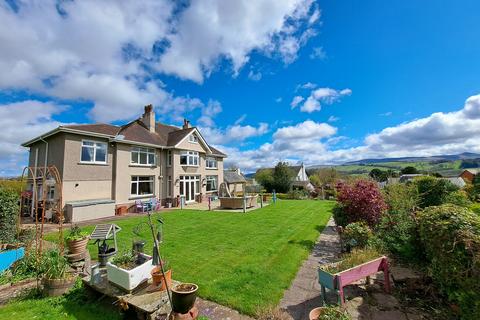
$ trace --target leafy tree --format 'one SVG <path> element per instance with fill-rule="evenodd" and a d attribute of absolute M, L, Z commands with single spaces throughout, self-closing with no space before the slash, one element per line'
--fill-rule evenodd
<path fill-rule="evenodd" d="M 289 168 L 288 163 L 284 162 L 279 162 L 275 167 L 273 171 L 273 184 L 275 191 L 281 193 L 285 193 L 289 192 L 292 186 L 292 180 L 293 178 L 291 170 Z"/>
<path fill-rule="evenodd" d="M 410 166 L 406 166 L 408 167 L 404 167 L 401 171 L 400 170 L 401 174 L 418 174 L 419 172 L 416 167 Z"/>
<path fill-rule="evenodd" d="M 0 187 L 0 243 L 4 243 L 6 244 L 14 242 L 16 234 L 19 207 L 18 209 L 18 202 L 19 198 L 17 193 L 13 190 Z"/>
<path fill-rule="evenodd" d="M 449 194 L 460 189 L 454 185 L 448 180 L 435 178 L 436 177 L 426 176 L 428 177 L 423 177 L 416 180 L 415 181 L 420 198 L 419 205 L 422 209 L 431 206 L 437 206 L 442 204 L 447 203 Z"/>
<path fill-rule="evenodd" d="M 382 214 L 387 208 L 387 206 L 379 189 L 375 182 L 367 180 L 358 180 L 351 183 L 339 183 L 337 186 L 337 200 L 339 205 L 337 207 L 334 211 L 334 218 L 337 224 L 343 226 L 353 222 L 365 222 L 372 228 L 376 227 L 380 219 Z"/>
<path fill-rule="evenodd" d="M 272 170 L 268 169 L 262 169 L 264 170 L 259 170 L 255 175 L 255 179 L 258 183 L 262 185 L 264 189 L 268 192 L 271 192 L 274 187 Z"/>
<path fill-rule="evenodd" d="M 388 175 L 387 172 L 377 168 L 375 168 L 370 171 L 369 176 L 373 179 L 379 182 L 382 182 L 387 180 L 388 179 Z"/>

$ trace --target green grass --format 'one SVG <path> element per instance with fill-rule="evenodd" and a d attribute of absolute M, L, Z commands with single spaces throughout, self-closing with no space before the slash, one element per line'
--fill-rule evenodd
<path fill-rule="evenodd" d="M 170 262 L 174 279 L 186 282 L 196 282 L 199 286 L 199 296 L 233 308 L 247 314 L 254 314 L 259 309 L 277 305 L 284 292 L 289 286 L 302 262 L 308 255 L 316 239 L 329 219 L 334 202 L 324 201 L 314 201 L 282 200 L 273 205 L 247 213 L 212 212 L 191 210 L 173 211 L 156 215 L 164 220 L 164 242 L 161 247 L 162 257 Z M 139 238 L 132 232 L 136 226 L 146 221 L 146 217 L 139 216 L 115 222 L 123 229 L 118 235 L 119 250 L 131 248 L 132 240 Z M 147 240 L 146 253 L 152 252 L 151 237 L 146 225 L 143 225 L 141 238 Z M 94 245 L 88 245 L 92 257 L 96 257 L 97 250 Z M 51 233 L 48 238 L 55 240 L 58 236 Z M 85 227 L 89 232 L 93 227 Z"/>

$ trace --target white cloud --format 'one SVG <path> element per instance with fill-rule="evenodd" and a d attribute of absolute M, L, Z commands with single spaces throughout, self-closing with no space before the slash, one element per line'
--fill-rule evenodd
<path fill-rule="evenodd" d="M 198 123 L 203 126 L 214 126 L 214 122 L 213 118 L 219 113 L 222 111 L 222 107 L 220 103 L 218 101 L 210 100 L 207 105 L 203 106 L 202 107 L 202 114 L 200 118 L 198 119 Z"/>
<path fill-rule="evenodd" d="M 331 115 L 328 119 L 328 122 L 335 122 L 339 120 L 340 120 L 340 118 L 332 115 L 332 117 Z"/>
<path fill-rule="evenodd" d="M 268 0 L 252 2 L 245 1 L 193 0 L 184 8 L 174 2 L 166 0 L 150 1 L 96 1 L 92 0 L 68 1 L 45 0 L 41 1 L 25 0 L 15 4 L 15 10 L 6 2 L 0 2 L 0 44 L 0 90 L 26 90 L 55 98 L 92 102 L 94 106 L 89 115 L 96 121 L 107 122 L 132 119 L 141 111 L 143 104 L 152 103 L 177 118 L 179 111 L 165 108 L 178 106 L 187 111 L 192 107 L 202 107 L 197 101 L 186 102 L 190 97 L 177 97 L 167 90 L 159 80 L 152 80 L 158 76 L 158 71 L 199 82 L 215 70 L 223 58 L 232 63 L 234 74 L 248 62 L 250 53 L 254 50 L 272 57 L 279 55 L 285 60 L 290 60 L 313 32 L 307 21 L 317 15 L 310 0 L 298 0 L 278 1 Z M 258 72 L 251 75 L 255 81 L 261 76 Z"/>
<path fill-rule="evenodd" d="M 275 102 L 279 103 L 282 102 L 283 98 L 281 97 L 277 97 L 275 100 Z"/>
<path fill-rule="evenodd" d="M 252 70 L 250 70 L 248 74 L 248 78 L 253 81 L 258 81 L 262 79 L 262 73 L 260 72 L 255 72 Z"/>
<path fill-rule="evenodd" d="M 379 114 L 379 116 L 383 116 L 387 117 L 392 115 L 394 113 L 390 111 L 388 112 L 387 112 Z"/>
<path fill-rule="evenodd" d="M 315 47 L 312 49 L 312 53 L 309 55 L 310 59 L 318 59 L 322 60 L 326 58 L 327 57 L 326 53 L 323 48 L 324 47 Z"/>
<path fill-rule="evenodd" d="M 210 143 L 214 145 L 223 145 L 235 142 L 242 142 L 250 138 L 261 136 L 265 134 L 269 131 L 269 127 L 267 123 L 260 123 L 257 127 L 250 125 L 243 125 L 237 124 L 226 127 L 225 129 L 213 127 L 204 127 L 200 128 L 202 134 L 206 139 Z"/>
<path fill-rule="evenodd" d="M 19 145 L 41 134 L 49 131 L 62 124 L 51 117 L 69 108 L 64 105 L 59 105 L 52 102 L 43 102 L 31 100 L 26 101 L 0 105 L 0 126 L 2 129 L 2 138 L 0 142 L 0 168 L 2 168 L 0 175 L 20 175 L 19 163 L 26 163 L 26 149 Z"/>
<path fill-rule="evenodd" d="M 350 95 L 353 92 L 349 89 L 344 89 L 339 91 L 329 88 L 319 88 L 312 91 L 310 95 L 303 104 L 300 109 L 303 112 L 311 113 L 315 111 L 320 111 L 323 104 L 331 104 L 340 100 L 341 97 Z"/>
<path fill-rule="evenodd" d="M 248 114 L 244 114 L 242 115 L 236 120 L 234 124 L 237 125 L 241 124 L 246 119 L 247 115 Z"/>
<path fill-rule="evenodd" d="M 341 141 L 351 141 L 346 137 L 335 135 L 338 129 L 325 124 L 308 121 L 292 126 L 280 128 L 274 133 L 272 142 L 268 142 L 255 149 L 249 150 L 242 150 L 238 148 L 230 148 L 228 160 L 245 170 L 250 171 L 260 167 L 271 166 L 280 160 L 294 162 L 303 161 L 306 165 L 321 164 L 337 164 L 349 161 L 370 158 L 416 156 L 428 156 L 446 154 L 456 154 L 464 152 L 475 152 L 480 153 L 480 94 L 467 99 L 462 109 L 448 113 L 438 112 L 426 117 L 383 129 L 379 132 L 367 136 L 362 145 L 347 148 L 331 149 L 334 145 Z"/>
<path fill-rule="evenodd" d="M 295 96 L 292 100 L 292 102 L 290 104 L 292 109 L 297 107 L 304 99 L 302 96 Z"/>
<path fill-rule="evenodd" d="M 295 59 L 297 52 L 311 33 L 308 29 L 299 35 L 300 27 L 308 21 L 316 12 L 311 12 L 312 0 L 288 0 L 284 1 L 266 0 L 257 1 L 239 0 L 232 1 L 218 0 L 193 0 L 190 4 L 180 15 L 173 32 L 167 36 L 170 44 L 165 53 L 160 58 L 158 69 L 168 74 L 172 74 L 184 79 L 188 79 L 198 82 L 203 82 L 204 76 L 213 70 L 220 59 L 225 59 L 231 63 L 235 74 L 248 62 L 251 51 L 255 50 L 269 54 L 278 53 L 287 64 Z"/>

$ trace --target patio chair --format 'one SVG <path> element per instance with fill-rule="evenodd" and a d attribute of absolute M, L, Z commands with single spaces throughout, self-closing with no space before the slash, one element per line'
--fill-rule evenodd
<path fill-rule="evenodd" d="M 158 200 L 157 198 L 152 198 L 150 201 L 151 210 L 155 210 L 156 211 L 161 209 L 161 204 Z"/>
<path fill-rule="evenodd" d="M 144 213 L 148 211 L 148 205 L 144 203 L 140 200 L 136 200 L 135 203 L 136 213 Z"/>

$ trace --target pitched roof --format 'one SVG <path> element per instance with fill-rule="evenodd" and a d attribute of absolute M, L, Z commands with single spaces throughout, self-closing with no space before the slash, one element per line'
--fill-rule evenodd
<path fill-rule="evenodd" d="M 121 128 L 121 127 L 113 125 L 105 124 L 83 124 L 81 125 L 67 125 L 59 127 L 61 128 L 65 128 L 89 132 L 102 134 L 109 135 L 116 135 Z"/>
<path fill-rule="evenodd" d="M 479 173 L 480 173 L 480 168 L 470 168 L 466 169 L 463 171 L 467 171 L 475 175 Z"/>
<path fill-rule="evenodd" d="M 240 174 L 233 170 L 224 170 L 224 181 L 228 183 L 246 183 L 246 179 Z"/>
<path fill-rule="evenodd" d="M 184 129 L 174 126 L 164 124 L 157 122 L 155 126 L 155 132 L 150 132 L 141 120 L 138 119 L 121 126 L 106 124 L 91 124 L 69 125 L 61 126 L 54 130 L 46 134 L 33 139 L 23 144 L 23 146 L 27 146 L 36 141 L 41 137 L 45 137 L 62 131 L 73 130 L 69 132 L 80 131 L 87 134 L 89 133 L 109 136 L 111 139 L 123 134 L 123 140 L 166 147 L 172 147 L 176 145 L 181 141 L 189 134 L 196 129 L 195 127 Z M 213 154 L 224 157 L 227 155 L 217 149 L 208 145 Z"/>
<path fill-rule="evenodd" d="M 441 178 L 450 181 L 451 183 L 460 188 L 466 187 L 465 186 L 466 184 L 464 180 L 460 177 L 449 177 L 445 178 Z"/>

